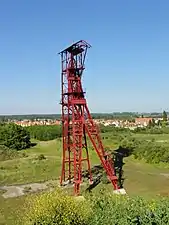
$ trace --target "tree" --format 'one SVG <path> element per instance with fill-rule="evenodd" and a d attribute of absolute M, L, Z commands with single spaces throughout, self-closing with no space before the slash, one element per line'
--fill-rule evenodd
<path fill-rule="evenodd" d="M 163 112 L 163 116 L 162 114 L 163 120 L 163 121 L 167 121 L 167 114 L 164 110 Z"/>
<path fill-rule="evenodd" d="M 1 116 L 0 118 L 0 122 L 3 123 L 8 121 L 8 118 L 4 117 L 6 116 Z"/>
<path fill-rule="evenodd" d="M 152 126 L 154 127 L 156 125 L 155 120 L 156 119 L 152 118 Z"/>
<path fill-rule="evenodd" d="M 0 127 L 0 144 L 5 146 L 11 149 L 21 150 L 22 149 L 29 148 L 31 144 L 30 139 L 30 135 L 28 131 L 24 128 L 15 124 L 11 123 L 9 124 L 5 124 Z"/>

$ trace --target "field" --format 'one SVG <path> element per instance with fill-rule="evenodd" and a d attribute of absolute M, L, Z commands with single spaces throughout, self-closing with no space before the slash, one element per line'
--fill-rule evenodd
<path fill-rule="evenodd" d="M 38 182 L 42 183 L 46 181 L 58 180 L 60 175 L 61 165 L 61 139 L 49 141 L 43 142 L 37 142 L 37 145 L 27 150 L 21 151 L 24 152 L 24 157 L 14 159 L 5 161 L 0 161 L 0 186 L 9 185 L 14 185 Z M 155 197 L 159 195 L 164 196 L 168 196 L 169 192 L 168 190 L 169 182 L 169 168 L 166 168 L 162 165 L 154 166 L 141 161 L 134 160 L 131 156 L 125 159 L 124 171 L 125 177 L 124 186 L 126 190 L 129 195 L 139 195 L 144 196 L 147 198 Z M 25 197 L 12 198 L 4 199 L 0 194 L 0 224 L 13 224 L 18 210 L 22 207 Z M 166 145 L 169 139 L 169 135 L 154 135 L 134 134 L 135 137 L 141 140 L 154 139 L 159 142 L 164 142 Z M 108 140 L 104 139 L 104 146 L 114 149 L 117 147 L 117 141 Z M 99 163 L 99 161 L 94 151 L 90 150 L 90 155 L 93 165 Z M 46 159 L 38 158 L 42 153 Z M 106 188 L 112 188 L 109 184 Z M 0 191 L 1 195 L 4 191 Z"/>

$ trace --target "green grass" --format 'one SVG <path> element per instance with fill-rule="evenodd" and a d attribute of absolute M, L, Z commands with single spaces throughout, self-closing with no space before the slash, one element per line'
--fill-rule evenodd
<path fill-rule="evenodd" d="M 133 138 L 134 137 L 140 140 L 150 140 L 155 139 L 157 141 L 169 142 L 169 134 L 141 134 L 137 133 L 139 134 L 133 134 Z"/>
<path fill-rule="evenodd" d="M 60 176 L 61 168 L 61 157 L 62 153 L 61 148 L 61 139 L 45 142 L 38 142 L 38 144 L 30 149 L 22 151 L 26 153 L 29 157 L 22 158 L 18 158 L 10 160 L 4 161 L 0 161 L 0 185 L 21 184 L 34 182 L 38 182 L 38 181 L 42 182 L 47 180 L 56 179 Z M 109 138 L 103 140 L 104 146 L 112 149 L 116 149 L 118 145 L 114 143 L 109 133 Z M 132 161 L 132 163 L 130 159 L 127 159 L 126 164 L 126 170 L 131 167 L 131 176 L 136 173 L 135 170 L 135 166 L 137 165 L 136 161 Z M 90 149 L 90 157 L 93 165 L 100 163 L 95 151 Z M 156 137 L 156 140 L 165 140 L 169 139 L 169 135 L 151 135 L 151 137 Z M 147 166 L 147 163 L 143 166 L 142 162 L 139 169 L 145 171 L 150 170 L 150 167 L 155 168 L 155 166 Z M 149 139 L 149 135 L 137 135 L 133 135 L 140 139 Z M 44 160 L 38 160 L 36 156 L 42 154 L 47 158 Z M 131 180 L 129 174 L 127 179 Z M 160 171 L 160 168 L 157 169 Z"/>
<path fill-rule="evenodd" d="M 134 160 L 131 158 L 127 158 L 125 161 L 124 169 L 125 177 L 126 178 L 124 184 L 126 190 L 129 195 L 138 195 L 150 198 L 153 197 L 160 195 L 163 196 L 169 196 L 169 188 L 168 190 L 169 182 L 169 169 L 165 168 L 159 167 Z"/>
<path fill-rule="evenodd" d="M 29 157 L 22 158 L 18 158 L 10 160 L 4 161 L 0 161 L 0 186 L 5 185 L 17 184 L 21 184 L 35 182 L 42 182 L 47 180 L 58 179 L 60 175 L 61 169 L 61 140 L 57 139 L 52 141 L 44 142 L 38 142 L 36 146 L 35 146 L 30 149 L 22 151 L 26 153 Z M 157 195 L 168 196 L 169 192 L 168 190 L 169 184 L 169 169 L 162 166 L 149 165 L 141 161 L 136 161 L 131 157 L 125 159 L 124 174 L 126 178 L 124 184 L 126 190 L 129 195 L 140 195 L 149 198 L 157 196 Z M 0 194 L 0 225 L 5 224 L 13 224 L 17 213 L 16 213 L 18 209 L 22 208 L 25 198 L 25 197 L 14 198 L 8 199 L 4 199 Z M 148 140 L 154 138 L 158 141 L 160 140 L 167 141 L 169 140 L 169 135 L 154 135 L 134 134 L 133 136 L 141 140 Z M 104 134 L 104 136 L 108 136 L 108 139 L 103 140 L 105 146 L 115 150 L 118 146 L 116 141 L 111 136 L 111 134 Z M 100 163 L 95 151 L 90 149 L 90 157 L 93 165 Z M 38 160 L 36 156 L 42 154 L 47 158 L 44 160 Z M 112 189 L 112 185 L 107 185 L 107 189 Z"/>
<path fill-rule="evenodd" d="M 20 197 L 16 198 L 14 198 L 4 199 L 1 195 L 0 198 L 0 225 L 14 225 L 18 215 L 18 211 L 23 207 L 25 199 L 25 196 Z"/>
<path fill-rule="evenodd" d="M 60 170 L 61 160 L 61 142 L 57 140 L 53 140 L 55 141 L 45 142 L 38 142 L 38 144 L 30 149 L 22 151 L 26 153 L 29 157 L 3 161 L 0 162 L 0 185 L 5 184 L 17 184 L 33 182 L 38 181 L 42 181 L 50 179 L 56 179 L 60 173 L 59 168 Z M 39 160 L 38 161 L 37 156 L 41 154 L 45 154 L 46 160 Z"/>

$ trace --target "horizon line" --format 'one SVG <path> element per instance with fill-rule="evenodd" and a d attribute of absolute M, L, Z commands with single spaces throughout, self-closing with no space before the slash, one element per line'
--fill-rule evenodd
<path fill-rule="evenodd" d="M 105 114 L 109 115 L 114 114 L 126 114 L 124 113 L 128 114 L 126 113 L 137 114 L 159 114 L 163 112 L 163 111 L 158 112 L 158 111 L 143 112 L 129 111 L 125 111 L 117 112 L 119 111 L 115 111 L 113 112 L 91 112 L 91 114 Z M 0 118 L 2 116 L 33 116 L 40 115 L 38 116 L 49 115 L 62 115 L 62 113 L 31 113 L 25 114 L 26 113 L 22 114 L 0 114 Z M 167 110 L 166 113 L 169 113 Z"/>

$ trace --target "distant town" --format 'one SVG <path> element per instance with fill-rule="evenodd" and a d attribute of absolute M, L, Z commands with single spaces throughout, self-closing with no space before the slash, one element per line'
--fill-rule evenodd
<path fill-rule="evenodd" d="M 96 124 L 100 124 L 104 126 L 110 126 L 126 128 L 133 129 L 140 127 L 147 127 L 152 121 L 155 125 L 159 125 L 161 120 L 162 121 L 163 121 L 165 115 L 166 119 L 166 120 L 168 124 L 168 113 L 164 111 L 162 112 L 164 113 L 152 113 L 142 114 L 126 112 L 122 113 L 116 113 L 108 114 L 100 113 L 102 114 L 96 113 L 91 116 L 93 117 Z M 53 114 L 49 115 L 22 115 L 0 116 L 0 120 L 8 123 L 11 122 L 24 127 L 32 126 L 39 125 L 37 126 L 46 125 L 61 125 L 61 115 L 59 114 Z"/>

